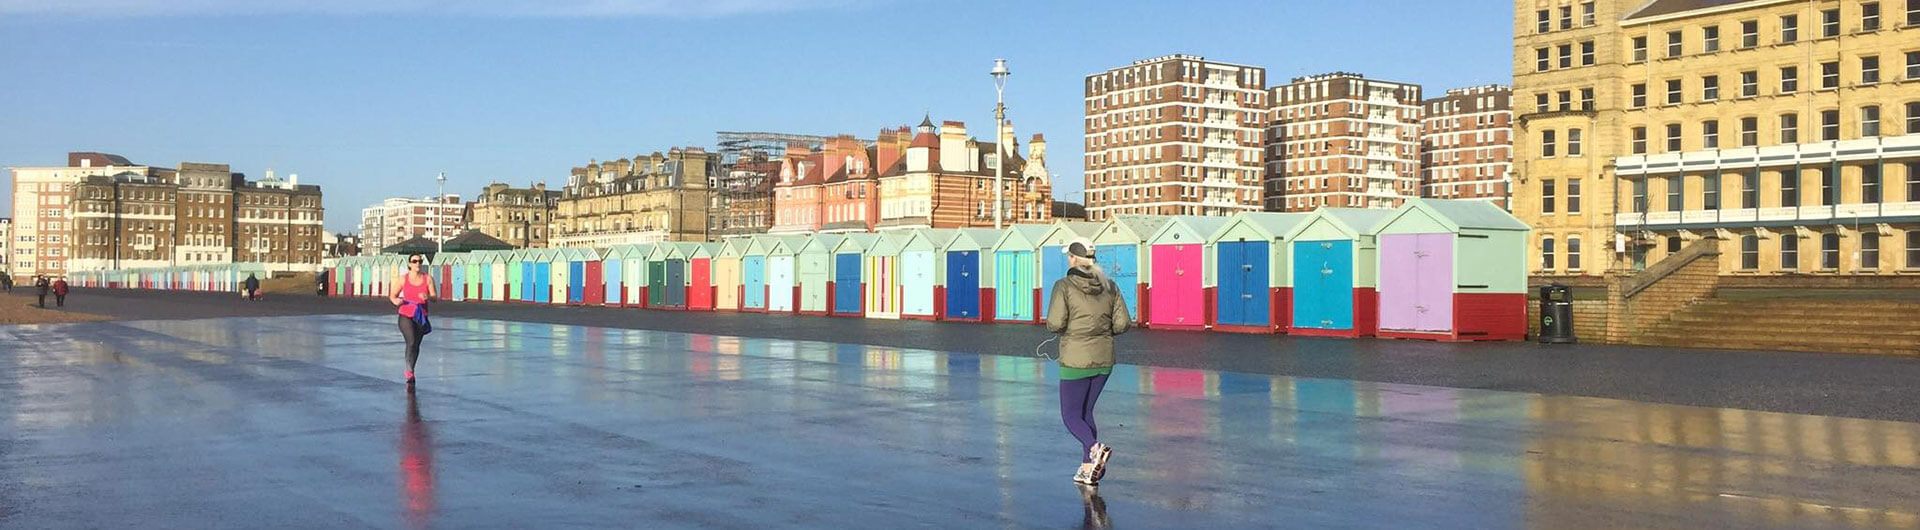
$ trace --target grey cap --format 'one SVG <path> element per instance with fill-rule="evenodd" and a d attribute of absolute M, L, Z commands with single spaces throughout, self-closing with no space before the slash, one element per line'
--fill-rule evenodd
<path fill-rule="evenodd" d="M 1070 256 L 1088 259 L 1095 259 L 1095 249 L 1091 242 L 1083 238 L 1076 238 L 1064 247 L 1063 251 Z"/>

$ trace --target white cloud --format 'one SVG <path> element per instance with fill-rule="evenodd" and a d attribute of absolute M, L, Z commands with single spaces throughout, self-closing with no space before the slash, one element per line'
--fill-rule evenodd
<path fill-rule="evenodd" d="M 653 16 L 708 17 L 744 14 L 810 10 L 863 3 L 867 0 L 0 0 L 0 13 L 19 14 L 45 14 L 114 17 L 157 16 L 312 14 L 325 15 L 410 14 L 472 16 L 615 17 L 620 16 Z"/>

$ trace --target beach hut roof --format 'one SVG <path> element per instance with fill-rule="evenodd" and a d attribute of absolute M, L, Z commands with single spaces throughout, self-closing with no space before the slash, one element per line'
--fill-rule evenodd
<path fill-rule="evenodd" d="M 795 252 L 819 250 L 825 252 L 831 252 L 846 236 L 842 234 L 817 234 L 807 239 L 806 243 L 799 246 Z"/>
<path fill-rule="evenodd" d="M 1080 221 L 1059 221 L 1048 227 L 1047 232 L 1042 238 L 1039 244 L 1046 245 L 1064 245 L 1077 238 L 1085 238 L 1091 241 L 1105 225 L 1103 223 Z"/>
<path fill-rule="evenodd" d="M 1023 224 L 1017 224 L 1008 227 L 1000 237 L 991 243 L 991 248 L 996 249 L 1011 246 L 1022 248 L 1037 248 L 1048 233 L 1052 231 L 1054 227 L 1047 225 Z"/>
<path fill-rule="evenodd" d="M 868 248 L 867 253 L 877 255 L 894 255 L 898 254 L 905 248 L 908 241 L 912 239 L 913 235 L 910 231 L 895 230 L 880 233 L 878 240 Z"/>
<path fill-rule="evenodd" d="M 1269 240 L 1284 237 L 1312 217 L 1311 213 L 1244 212 L 1225 218 L 1226 222 L 1213 232 L 1208 233 L 1208 241 L 1220 241 L 1235 226 L 1245 225 L 1252 228 Z"/>
<path fill-rule="evenodd" d="M 954 238 L 949 242 L 949 246 L 961 246 L 969 244 L 985 249 L 996 243 L 1004 234 L 1002 230 L 998 230 L 978 228 L 963 228 L 957 230 Z"/>
<path fill-rule="evenodd" d="M 1135 243 L 1143 243 L 1152 236 L 1172 218 L 1165 216 L 1133 215 L 1117 215 L 1105 224 L 1095 236 L 1096 239 L 1106 239 L 1109 234 L 1124 234 Z"/>
<path fill-rule="evenodd" d="M 1227 225 L 1231 217 L 1207 216 L 1172 216 L 1154 232 L 1147 237 L 1148 242 L 1157 242 L 1168 234 L 1182 230 L 1199 236 L 1193 243 L 1203 243 L 1214 235 Z"/>
<path fill-rule="evenodd" d="M 1396 210 L 1371 208 L 1321 208 L 1314 211 L 1308 219 L 1302 221 L 1285 235 L 1286 240 L 1298 239 L 1318 218 L 1328 220 L 1328 225 L 1343 233 L 1349 238 L 1357 238 L 1363 235 L 1370 235 L 1374 233 L 1374 227 L 1394 214 Z"/>
<path fill-rule="evenodd" d="M 1452 231 L 1464 229 L 1528 231 L 1530 227 L 1509 213 L 1490 202 L 1481 201 L 1411 198 L 1401 207 L 1374 225 L 1370 231 L 1379 232 L 1397 220 L 1412 214 L 1423 214 Z"/>
<path fill-rule="evenodd" d="M 850 252 L 863 253 L 868 251 L 882 240 L 880 234 L 868 233 L 850 233 L 844 235 L 840 242 L 829 248 L 833 253 L 846 253 Z"/>

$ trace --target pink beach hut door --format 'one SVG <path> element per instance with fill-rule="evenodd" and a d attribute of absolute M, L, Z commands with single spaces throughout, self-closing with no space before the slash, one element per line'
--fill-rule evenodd
<path fill-rule="evenodd" d="M 1451 234 L 1392 234 L 1381 236 L 1379 251 L 1381 256 L 1380 285 L 1380 325 L 1381 329 L 1445 332 L 1452 329 L 1453 253 Z"/>
<path fill-rule="evenodd" d="M 1168 326 L 1195 326 L 1204 325 L 1203 300 L 1201 283 L 1202 277 L 1202 244 L 1167 244 L 1153 246 L 1152 251 L 1152 284 L 1149 297 L 1152 307 L 1150 318 L 1152 324 Z"/>

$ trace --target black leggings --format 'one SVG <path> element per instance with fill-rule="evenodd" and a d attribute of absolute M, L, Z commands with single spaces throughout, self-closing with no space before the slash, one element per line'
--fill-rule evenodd
<path fill-rule="evenodd" d="M 403 315 L 398 315 L 398 327 L 405 341 L 407 370 L 412 371 L 419 355 L 420 344 L 424 335 L 419 329 L 415 321 L 411 318 Z"/>

